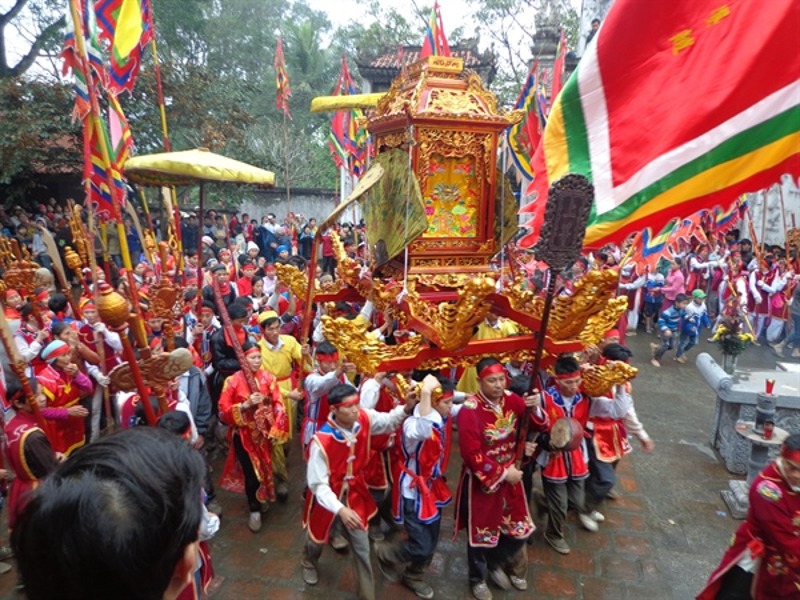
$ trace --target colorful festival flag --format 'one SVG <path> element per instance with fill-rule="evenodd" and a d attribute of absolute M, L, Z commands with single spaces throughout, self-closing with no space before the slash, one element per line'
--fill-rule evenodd
<path fill-rule="evenodd" d="M 84 150 L 85 154 L 84 167 L 84 179 L 88 178 L 90 183 L 89 201 L 93 207 L 97 218 L 101 220 L 112 220 L 115 216 L 114 203 L 118 201 L 122 207 L 125 201 L 125 186 L 118 165 L 112 161 L 110 165 L 104 160 L 100 145 L 99 135 L 103 135 L 108 150 L 112 148 L 109 133 L 101 119 L 96 120 L 100 128 L 99 134 L 94 126 L 95 120 L 86 118 L 84 122 Z M 113 183 L 114 189 L 109 189 L 109 176 Z"/>
<path fill-rule="evenodd" d="M 673 254 L 677 254 L 680 250 L 679 245 L 681 241 L 688 247 L 693 247 L 695 242 L 706 245 L 709 243 L 705 232 L 702 227 L 703 218 L 707 211 L 700 211 L 684 219 L 676 222 L 676 226 L 670 238 L 669 246 Z"/>
<path fill-rule="evenodd" d="M 108 113 L 109 125 L 109 134 L 111 146 L 109 148 L 112 157 L 115 163 L 120 166 L 124 165 L 134 147 L 134 143 L 129 125 L 118 99 L 113 95 L 108 95 L 109 107 Z"/>
<path fill-rule="evenodd" d="M 72 17 L 72 12 L 68 6 L 66 18 L 66 27 L 64 35 L 64 45 L 59 57 L 63 60 L 62 75 L 72 72 L 73 80 L 73 86 L 76 96 L 75 105 L 73 111 L 73 119 L 83 119 L 88 115 L 90 108 L 86 70 L 79 56 L 75 40 L 75 24 Z M 106 87 L 108 83 L 108 72 L 100 39 L 93 5 L 89 2 L 82 2 L 77 6 L 82 25 L 81 29 L 84 34 L 84 47 L 87 54 L 88 64 L 96 88 Z"/>
<path fill-rule="evenodd" d="M 521 121 L 508 129 L 506 135 L 509 155 L 518 177 L 518 181 L 526 185 L 534 178 L 530 166 L 531 160 L 539 143 L 546 121 L 546 113 L 542 109 L 547 107 L 540 102 L 543 95 L 540 89 L 540 78 L 538 70 L 538 61 L 534 61 L 513 109 L 523 110 L 523 117 Z"/>
<path fill-rule="evenodd" d="M 443 25 L 439 4 L 436 1 L 430 15 L 422 48 L 419 55 L 420 59 L 433 55 L 444 56 L 451 56 L 450 48 L 446 36 Z"/>
<path fill-rule="evenodd" d="M 563 87 L 563 82 L 565 70 L 565 60 L 568 49 L 565 31 L 562 29 L 560 33 L 560 37 L 553 66 L 551 88 L 550 98 L 553 105 L 557 97 Z"/>
<path fill-rule="evenodd" d="M 276 73 L 276 108 L 282 111 L 287 117 L 291 118 L 289 107 L 289 99 L 292 95 L 289 83 L 288 74 L 286 70 L 282 38 L 278 38 L 274 66 Z"/>
<path fill-rule="evenodd" d="M 668 223 L 657 235 L 653 235 L 651 227 L 647 227 L 637 233 L 632 243 L 631 256 L 631 260 L 638 265 L 644 267 L 648 267 L 651 272 L 655 270 L 661 258 L 666 257 L 669 253 L 668 243 L 678 224 L 678 220 L 673 220 Z"/>
<path fill-rule="evenodd" d="M 101 37 L 110 42 L 110 74 L 109 91 L 115 95 L 123 91 L 131 91 L 135 83 L 141 64 L 144 46 L 152 40 L 153 33 L 151 28 L 149 0 L 97 0 L 96 5 L 97 17 L 101 30 Z"/>
<path fill-rule="evenodd" d="M 800 4 L 794 0 L 773 0 L 766 11 L 759 2 L 739 0 L 679 0 L 667 3 L 617 0 L 552 108 L 542 140 L 533 160 L 534 181 L 530 187 L 536 198 L 520 211 L 531 216 L 528 233 L 520 242 L 524 248 L 535 243 L 543 221 L 549 186 L 568 172 L 586 175 L 595 187 L 595 199 L 584 243 L 590 249 L 622 240 L 632 232 L 648 228 L 658 230 L 671 220 L 730 201 L 742 193 L 765 188 L 785 173 L 800 176 L 800 61 L 785 59 L 797 54 L 796 24 L 800 21 Z"/>
<path fill-rule="evenodd" d="M 363 113 L 362 109 L 355 109 L 341 110 L 337 111 L 332 118 L 328 143 L 334 161 L 339 168 L 346 168 L 355 176 L 360 176 L 366 168 L 367 154 L 367 132 L 360 123 L 363 119 Z M 357 93 L 344 55 L 343 55 L 339 79 L 332 95 L 352 95 Z"/>
<path fill-rule="evenodd" d="M 714 217 L 714 230 L 716 234 L 723 235 L 735 227 L 747 212 L 748 202 L 744 196 L 742 196 L 734 201 L 727 210 L 719 207 L 715 210 Z"/>

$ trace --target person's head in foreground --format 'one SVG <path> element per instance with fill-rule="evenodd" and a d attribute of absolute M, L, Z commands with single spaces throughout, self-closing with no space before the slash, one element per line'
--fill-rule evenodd
<path fill-rule="evenodd" d="M 202 458 L 178 437 L 164 430 L 151 427 L 138 427 L 115 434 L 83 448 L 66 461 L 40 486 L 11 535 L 27 599 L 124 599 L 149 600 L 174 599 L 191 579 L 194 570 L 202 510 L 201 488 L 205 471 Z"/>
<path fill-rule="evenodd" d="M 778 463 L 779 469 L 789 485 L 795 491 L 800 491 L 800 433 L 793 433 L 786 438 L 781 448 L 781 454 Z"/>

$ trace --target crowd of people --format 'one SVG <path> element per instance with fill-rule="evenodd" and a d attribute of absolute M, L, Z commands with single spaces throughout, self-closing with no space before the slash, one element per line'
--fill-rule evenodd
<path fill-rule="evenodd" d="M 306 585 L 317 585 L 324 546 L 352 553 L 359 599 L 375 598 L 375 578 L 369 557 L 376 555 L 383 578 L 401 582 L 422 599 L 435 594 L 425 575 L 438 543 L 443 507 L 454 504 L 457 530 L 465 529 L 470 590 L 477 600 L 492 598 L 491 584 L 503 590 L 527 590 L 527 545 L 538 521 L 546 522 L 544 540 L 555 553 L 570 554 L 565 532 L 568 510 L 575 510 L 580 527 L 596 533 L 604 523 L 603 504 L 617 497 L 615 468 L 637 438 L 646 452 L 655 447 L 636 414 L 631 382 L 615 385 L 606 396 L 590 397 L 581 385 L 585 372 L 599 364 L 631 361 L 625 335 L 657 331 L 661 342 L 652 346 L 654 367 L 675 347 L 677 362 L 683 362 L 704 328 L 730 310 L 747 310 L 756 337 L 764 333 L 768 342 L 798 348 L 800 310 L 793 257 L 758 253 L 735 235 L 711 249 L 698 246 L 673 259 L 666 274 L 623 261 L 619 293 L 629 295 L 629 311 L 601 343 L 575 355 L 560 355 L 548 370 L 534 373 L 531 362 L 485 357 L 464 370 L 361 373 L 325 335 L 321 316 L 360 320 L 374 336 L 391 344 L 405 335 L 387 313 L 376 311 L 370 299 L 316 307 L 304 338 L 302 301 L 277 276 L 276 263 L 307 269 L 317 221 L 289 213 L 280 223 L 272 212 L 258 221 L 245 214 L 228 217 L 210 211 L 190 213 L 181 223 L 184 272 L 177 261 L 148 260 L 140 242 L 128 244 L 134 267 L 129 279 L 116 246 L 107 243 L 108 266 L 84 272 L 83 296 L 75 305 L 63 290 L 40 288 L 28 297 L 13 288 L 4 291 L 3 309 L 28 376 L 21 382 L 5 369 L 6 454 L 13 477 L 7 505 L 18 558 L 29 598 L 52 598 L 32 563 L 44 557 L 35 550 L 51 518 L 67 524 L 57 534 L 85 545 L 88 525 L 70 517 L 77 503 L 88 502 L 106 518 L 97 525 L 110 540 L 119 527 L 135 551 L 144 538 L 145 516 L 170 515 L 154 526 L 169 530 L 169 548 L 157 574 L 133 571 L 103 587 L 81 587 L 86 573 L 115 571 L 113 551 L 98 550 L 97 562 L 64 562 L 59 577 L 66 597 L 105 598 L 112 589 L 135 589 L 137 579 L 150 581 L 152 589 L 134 597 L 200 598 L 213 572 L 207 541 L 219 527 L 218 487 L 245 495 L 250 531 L 260 533 L 272 502 L 290 502 L 290 478 L 305 478 L 303 521 L 306 539 L 299 565 Z M 152 354 L 168 351 L 170 345 L 190 351 L 193 365 L 170 383 L 157 433 L 142 433 L 152 399 L 114 389 L 110 372 L 125 361 L 121 336 L 101 321 L 91 290 L 109 284 L 129 300 L 138 297 Z M 64 229 L 65 214 L 41 204 L 33 217 L 21 209 L 0 217 L 9 234 L 30 245 L 32 258 L 48 269 L 47 253 L 37 253 L 36 228 Z M 151 311 L 149 296 L 159 277 L 176 278 L 184 295 L 184 314 L 169 321 Z M 558 294 L 570 294 L 576 281 L 591 269 L 616 268 L 626 249 L 608 247 L 559 275 Z M 145 483 L 152 458 L 135 450 L 136 435 L 171 454 L 182 481 L 178 486 L 167 466 Z M 517 325 L 491 311 L 473 335 L 480 340 L 514 335 Z M 321 263 L 313 276 L 323 283 L 337 277 L 332 231 L 322 232 Z M 363 224 L 334 226 L 349 256 L 363 259 Z M 452 449 L 461 454 L 461 476 L 455 488 L 444 479 Z M 290 474 L 286 454 L 293 445 L 303 452 L 305 472 Z M 227 456 L 220 478 L 214 478 L 208 462 L 216 452 Z M 528 284 L 543 289 L 542 272 L 533 272 Z M 537 493 L 532 480 L 539 467 L 543 490 Z M 124 432 L 104 436 L 109 424 Z M 140 549 L 155 558 L 155 546 Z M 562 427 L 573 427 L 565 442 Z"/>

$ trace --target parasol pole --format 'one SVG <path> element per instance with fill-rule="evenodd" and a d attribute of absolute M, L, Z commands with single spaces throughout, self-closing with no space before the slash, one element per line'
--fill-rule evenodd
<path fill-rule="evenodd" d="M 198 290 L 195 315 L 199 323 L 203 301 L 202 291 L 203 289 L 203 244 L 202 240 L 203 236 L 204 216 L 205 190 L 204 183 L 201 181 L 199 185 L 199 214 L 198 218 L 199 222 L 198 227 L 197 281 Z"/>

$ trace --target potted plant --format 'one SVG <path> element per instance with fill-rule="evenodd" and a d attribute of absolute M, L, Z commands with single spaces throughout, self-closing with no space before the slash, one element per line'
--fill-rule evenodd
<path fill-rule="evenodd" d="M 755 339 L 751 333 L 744 332 L 744 325 L 741 311 L 738 310 L 732 314 L 726 314 L 718 326 L 711 340 L 719 345 L 723 354 L 723 358 L 722 367 L 725 372 L 732 375 L 735 371 L 738 356 L 745 351 L 746 348 L 755 342 Z"/>

